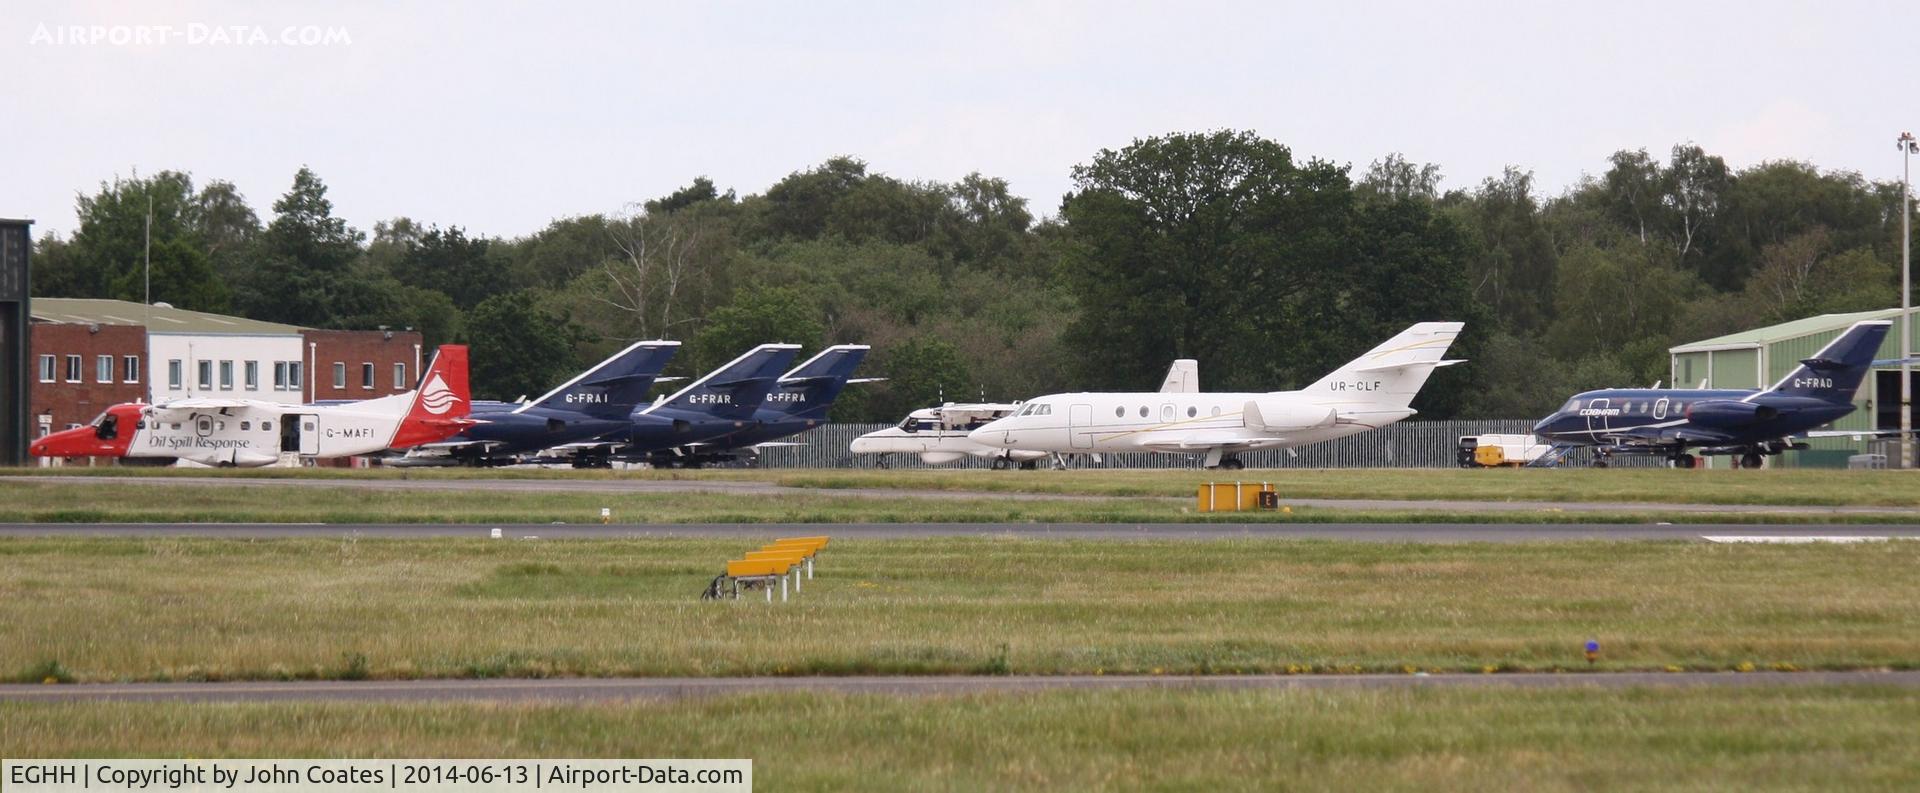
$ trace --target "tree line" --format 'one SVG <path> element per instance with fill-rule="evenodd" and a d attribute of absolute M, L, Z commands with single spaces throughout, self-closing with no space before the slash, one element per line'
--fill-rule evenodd
<path fill-rule="evenodd" d="M 177 306 L 321 328 L 416 327 L 429 343 L 470 343 L 476 393 L 500 399 L 538 394 L 635 339 L 682 339 L 675 374 L 699 374 L 764 341 L 873 344 L 864 374 L 889 380 L 849 390 L 833 415 L 845 421 L 889 421 L 937 400 L 1012 399 L 1068 390 L 1154 389 L 1172 358 L 1198 358 L 1209 391 L 1298 388 L 1414 321 L 1456 319 L 1468 324 L 1455 352 L 1473 364 L 1441 370 L 1415 405 L 1427 418 L 1539 416 L 1577 389 L 1650 383 L 1667 377 L 1667 346 L 1816 313 L 1886 308 L 1898 304 L 1900 186 L 1784 159 L 1737 170 L 1695 145 L 1616 152 L 1603 171 L 1549 197 L 1517 166 L 1470 187 L 1443 190 L 1440 169 L 1389 154 L 1361 170 L 1307 156 L 1249 131 L 1166 134 L 1097 153 L 1072 169 L 1073 188 L 1051 217 L 1039 218 L 1005 181 L 975 173 L 951 183 L 900 180 L 840 156 L 744 197 L 704 179 L 617 212 L 563 218 L 528 236 L 506 239 L 400 216 L 359 231 L 334 213 L 319 175 L 300 168 L 264 223 L 235 184 L 172 171 L 115 179 L 77 200 L 78 226 L 68 239 L 46 234 L 37 246 L 35 285 L 39 296 L 144 299 L 143 240 L 151 214 L 151 297 Z"/>

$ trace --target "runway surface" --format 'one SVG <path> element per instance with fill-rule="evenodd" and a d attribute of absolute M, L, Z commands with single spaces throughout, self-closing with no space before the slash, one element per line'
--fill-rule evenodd
<path fill-rule="evenodd" d="M 1920 689 L 1920 671 L 1862 671 L 1858 672 L 1682 672 L 1455 674 L 1413 675 L 1083 676 L 1018 676 L 538 679 L 534 680 L 468 680 L 85 684 L 75 685 L 0 685 L 0 701 L 31 702 L 119 701 L 229 702 L 328 701 L 384 702 L 461 701 L 492 702 L 569 702 L 668 699 L 770 692 L 825 692 L 846 694 L 947 695 L 1068 690 L 1129 690 L 1152 689 L 1209 690 L 1289 689 L 1297 690 L 1483 687 L 1516 688 L 1616 688 L 1654 686 L 1694 687 L 1701 686 L 1763 687 L 1823 685 L 1867 685 Z"/>
<path fill-rule="evenodd" d="M 509 539 L 607 539 L 664 537 L 763 538 L 827 534 L 839 539 L 956 536 L 1001 536 L 1046 539 L 1323 539 L 1368 542 L 1528 542 L 1573 540 L 1696 541 L 1719 536 L 1778 538 L 1920 538 L 1920 525 L 1591 524 L 1387 523 L 1157 523 L 1153 524 L 1045 523 L 877 523 L 611 524 L 123 524 L 0 524 L 0 537 L 134 537 L 187 536 L 233 538 L 332 537 L 414 538 L 441 537 L 487 538 L 494 527 Z"/>
<path fill-rule="evenodd" d="M 3 482 L 72 485 L 180 485 L 214 487 L 290 487 L 386 491 L 659 494 L 702 493 L 754 496 L 812 496 L 885 499 L 983 499 L 1033 501 L 1107 501 L 1126 498 L 1147 498 L 1172 502 L 1190 502 L 1188 497 L 1149 497 L 1051 493 L 1013 493 L 986 491 L 873 488 L 803 488 L 746 480 L 566 479 L 335 479 L 217 477 L 35 476 L 0 477 Z M 1818 516 L 1841 515 L 1920 519 L 1920 507 L 1878 506 L 1832 506 L 1614 502 L 1422 500 L 1282 498 L 1283 505 L 1324 509 L 1421 512 L 1608 513 L 1647 514 Z"/>

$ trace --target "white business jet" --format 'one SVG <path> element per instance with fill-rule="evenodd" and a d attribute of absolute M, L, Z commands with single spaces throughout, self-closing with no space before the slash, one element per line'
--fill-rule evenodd
<path fill-rule="evenodd" d="M 1408 406 L 1435 368 L 1462 362 L 1443 358 L 1464 324 L 1457 322 L 1419 323 L 1307 387 L 1298 391 L 1259 393 L 1079 393 L 1050 395 L 1029 400 L 1014 414 L 971 432 L 970 439 L 985 446 L 1064 454 L 1161 452 L 1203 455 L 1207 468 L 1242 469 L 1239 453 L 1260 449 L 1293 447 L 1353 435 L 1390 424 L 1416 413 Z"/>

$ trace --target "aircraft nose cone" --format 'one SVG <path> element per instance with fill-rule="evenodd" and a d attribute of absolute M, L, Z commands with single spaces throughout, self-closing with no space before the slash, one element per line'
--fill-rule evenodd
<path fill-rule="evenodd" d="M 979 444 L 993 446 L 1003 446 L 1004 431 L 995 429 L 989 426 L 980 428 L 969 432 L 968 437 L 971 441 Z"/>
<path fill-rule="evenodd" d="M 1545 434 L 1552 431 L 1552 426 L 1559 415 L 1557 414 L 1542 419 L 1533 426 L 1533 433 L 1537 435 Z"/>

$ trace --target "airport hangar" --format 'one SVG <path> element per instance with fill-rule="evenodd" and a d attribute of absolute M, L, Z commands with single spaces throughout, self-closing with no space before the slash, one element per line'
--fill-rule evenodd
<path fill-rule="evenodd" d="M 1899 308 L 1874 311 L 1820 315 L 1670 347 L 1671 381 L 1675 387 L 1762 389 L 1770 387 L 1857 321 L 1877 319 L 1895 319 L 1894 327 L 1875 356 L 1876 360 L 1896 360 L 1901 356 Z M 1900 369 L 1898 365 L 1874 366 L 1855 397 L 1856 411 L 1832 424 L 1834 430 L 1895 430 L 1899 429 Z M 1847 437 L 1809 439 L 1810 448 L 1771 458 L 1786 467 L 1846 467 L 1850 456 L 1871 453 L 1886 453 L 1889 466 L 1898 466 L 1898 441 L 1863 437 L 1857 441 Z M 1920 365 L 1913 373 L 1915 399 L 1920 399 Z M 1916 316 L 1913 331 L 1920 331 L 1920 316 Z"/>
<path fill-rule="evenodd" d="M 366 399 L 407 391 L 422 372 L 422 339 L 419 331 L 382 329 L 369 331 L 323 330 L 134 302 L 102 299 L 36 298 L 32 299 L 28 386 L 34 437 L 86 423 L 111 404 L 140 400 L 151 402 L 190 397 L 250 399 L 295 404 L 327 399 Z"/>

